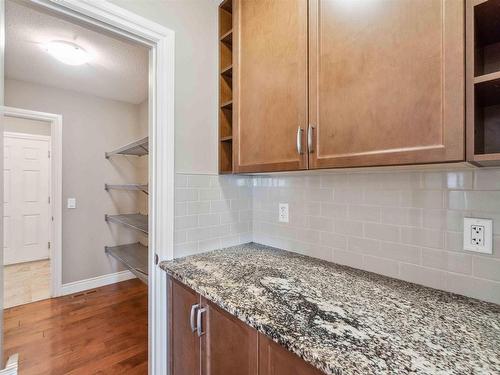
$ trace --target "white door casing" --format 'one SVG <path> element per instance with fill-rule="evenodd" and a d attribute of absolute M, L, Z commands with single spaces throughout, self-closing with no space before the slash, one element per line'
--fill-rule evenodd
<path fill-rule="evenodd" d="M 50 137 L 47 136 L 5 132 L 4 138 L 4 265 L 40 260 L 50 258 L 49 246 L 50 236 L 50 161 L 49 157 L 50 143 Z"/>

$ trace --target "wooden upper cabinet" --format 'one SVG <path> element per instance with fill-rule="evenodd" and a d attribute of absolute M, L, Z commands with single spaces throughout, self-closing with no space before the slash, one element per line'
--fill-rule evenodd
<path fill-rule="evenodd" d="M 258 332 L 246 324 L 204 299 L 202 299 L 202 305 L 206 307 L 206 333 L 201 337 L 202 369 L 202 374 L 207 375 L 258 375 Z"/>
<path fill-rule="evenodd" d="M 200 342 L 196 332 L 191 329 L 190 320 L 191 306 L 199 304 L 199 295 L 189 288 L 169 277 L 168 280 L 168 290 L 171 303 L 169 305 L 169 324 L 170 328 L 169 345 L 171 349 L 170 354 L 170 373 L 173 375 L 198 375 L 200 372 Z"/>
<path fill-rule="evenodd" d="M 309 158 L 309 168 L 349 167 L 459 161 L 464 160 L 464 6 L 462 0 L 374 0 L 370 1 L 354 0 L 309 0 L 309 123 L 314 127 Z M 241 71 L 243 81 L 256 80 L 254 76 L 244 78 L 250 68 Z M 243 123 L 250 122 L 252 114 L 247 113 Z M 265 116 L 266 111 L 259 112 L 256 116 Z M 258 141 L 250 138 L 248 144 Z M 258 112 L 254 106 L 251 111 Z"/>
<path fill-rule="evenodd" d="M 307 0 L 234 0 L 233 9 L 233 86 L 233 163 L 235 172 L 255 172 L 307 169 L 306 133 L 307 129 L 307 60 L 308 40 Z M 303 154 L 299 154 L 297 148 L 297 135 L 299 127 L 303 129 L 299 143 L 303 150 Z"/>

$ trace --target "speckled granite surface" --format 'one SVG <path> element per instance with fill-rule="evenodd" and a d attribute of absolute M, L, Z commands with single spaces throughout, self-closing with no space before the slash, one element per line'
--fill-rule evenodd
<path fill-rule="evenodd" d="M 500 306 L 479 301 L 431 289 L 257 244 L 246 244 L 161 263 L 161 267 L 174 277 L 213 302 L 328 374 L 500 374 Z"/>

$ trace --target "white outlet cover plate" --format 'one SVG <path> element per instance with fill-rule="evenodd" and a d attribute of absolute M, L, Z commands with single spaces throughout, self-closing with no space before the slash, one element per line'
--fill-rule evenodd
<path fill-rule="evenodd" d="M 279 222 L 289 223 L 289 207 L 288 203 L 279 203 Z"/>
<path fill-rule="evenodd" d="M 464 218 L 464 236 L 463 238 L 464 250 L 482 253 L 488 254 L 492 254 L 492 219 L 468 218 Z M 475 225 L 484 226 L 484 245 L 474 245 L 471 240 L 472 234 L 472 226 Z"/>

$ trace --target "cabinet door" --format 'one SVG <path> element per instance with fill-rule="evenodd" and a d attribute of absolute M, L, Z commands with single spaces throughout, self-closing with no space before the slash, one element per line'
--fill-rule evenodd
<path fill-rule="evenodd" d="M 191 307 L 199 303 L 199 295 L 192 290 L 172 279 L 168 277 L 168 287 L 170 295 L 170 317 L 169 321 L 170 335 L 170 366 L 172 375 L 198 375 L 200 372 L 200 343 L 199 338 L 196 333 L 191 330 L 190 317 Z"/>
<path fill-rule="evenodd" d="M 319 375 L 324 373 L 310 365 L 294 354 L 269 339 L 260 333 L 259 338 L 259 375 Z"/>
<path fill-rule="evenodd" d="M 202 357 L 202 374 L 211 375 L 257 375 L 258 371 L 258 334 L 256 330 L 209 302 L 204 300 L 202 304 L 206 309 L 204 320 L 205 324 L 204 333 L 201 337 Z"/>
<path fill-rule="evenodd" d="M 307 122 L 307 0 L 234 0 L 233 11 L 234 22 L 233 53 L 233 75 L 237 76 L 233 81 L 233 152 L 235 172 L 254 172 L 296 170 L 307 168 L 306 136 Z M 299 143 L 304 153 L 299 154 L 297 144 L 297 135 L 301 127 Z"/>
<path fill-rule="evenodd" d="M 309 110 L 310 122 L 314 127 L 309 167 L 315 168 L 387 165 L 457 161 L 464 160 L 464 6 L 463 0 L 371 0 L 309 0 L 309 58 Z"/>

